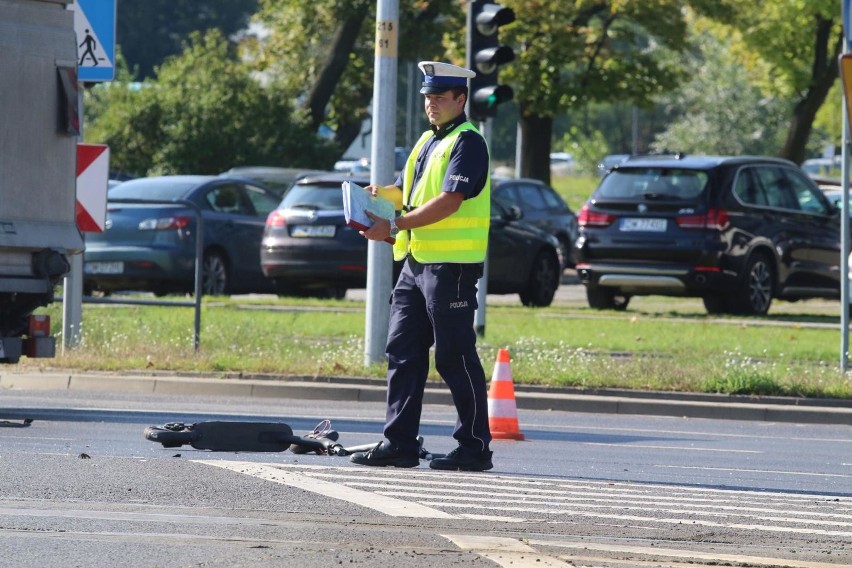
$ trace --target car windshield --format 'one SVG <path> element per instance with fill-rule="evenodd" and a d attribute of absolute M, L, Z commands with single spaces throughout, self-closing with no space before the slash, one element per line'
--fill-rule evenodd
<path fill-rule="evenodd" d="M 340 185 L 296 184 L 285 196 L 279 208 L 284 209 L 296 209 L 301 208 L 305 209 L 326 210 L 343 210 L 343 206 L 342 191 Z"/>
<path fill-rule="evenodd" d="M 151 179 L 137 179 L 124 182 L 109 191 L 109 199 L 133 199 L 166 200 L 182 199 L 190 190 L 199 185 L 198 181 Z"/>
<path fill-rule="evenodd" d="M 613 171 L 604 179 L 596 192 L 596 196 L 600 198 L 631 199 L 637 198 L 650 199 L 695 199 L 704 189 L 708 180 L 708 175 L 705 171 L 667 168 L 622 168 Z"/>

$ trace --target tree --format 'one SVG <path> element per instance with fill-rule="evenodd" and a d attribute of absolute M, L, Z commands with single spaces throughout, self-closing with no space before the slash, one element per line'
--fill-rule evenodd
<path fill-rule="evenodd" d="M 116 38 L 130 68 L 136 72 L 139 79 L 152 78 L 156 67 L 169 56 L 179 54 L 182 50 L 182 46 L 192 32 L 217 28 L 226 38 L 246 27 L 249 16 L 257 10 L 259 0 L 118 0 L 117 9 Z"/>
<path fill-rule="evenodd" d="M 805 159 L 808 140 L 818 111 L 825 101 L 838 76 L 837 59 L 842 50 L 843 42 L 840 18 L 840 7 L 835 0 L 775 0 L 756 3 L 735 2 L 729 0 L 736 11 L 733 26 L 742 32 L 741 56 L 746 65 L 762 74 L 762 83 L 778 95 L 793 98 L 795 102 L 785 142 L 779 152 L 780 156 L 800 164 Z"/>
<path fill-rule="evenodd" d="M 294 120 L 291 101 L 262 86 L 251 75 L 250 68 L 237 59 L 234 49 L 217 29 L 204 34 L 192 34 L 181 55 L 169 58 L 158 69 L 156 79 L 136 84 L 118 81 L 93 91 L 91 125 L 86 131 L 86 138 L 109 144 L 114 168 L 139 174 L 174 174 L 183 173 L 216 174 L 236 165 L 270 165 L 329 168 L 334 158 L 326 142 L 320 140 L 312 130 Z"/>
<path fill-rule="evenodd" d="M 730 29 L 724 33 L 700 19 L 691 25 L 690 41 L 695 47 L 683 60 L 690 79 L 674 92 L 660 98 L 660 103 L 666 108 L 671 119 L 665 130 L 657 135 L 651 149 L 656 152 L 677 151 L 692 154 L 776 154 L 781 146 L 789 109 L 788 100 L 766 95 L 753 81 L 739 60 L 733 58 L 729 49 Z"/>
<path fill-rule="evenodd" d="M 375 0 L 317 0 L 313 2 L 298 0 L 261 0 L 261 9 L 256 18 L 270 33 L 248 50 L 249 56 L 263 73 L 284 93 L 299 101 L 299 106 L 309 117 L 312 127 L 331 126 L 340 153 L 346 150 L 359 133 L 370 112 L 369 104 L 372 97 L 375 29 Z M 400 7 L 399 59 L 432 58 L 443 53 L 440 38 L 444 28 L 442 15 L 449 11 L 458 11 L 453 0 L 402 0 Z"/>
<path fill-rule="evenodd" d="M 506 28 L 506 38 L 518 53 L 515 62 L 505 67 L 505 80 L 514 87 L 520 113 L 521 151 L 520 174 L 550 182 L 549 164 L 553 119 L 555 115 L 582 108 L 590 102 L 627 101 L 642 105 L 648 105 L 653 97 L 674 87 L 681 78 L 681 70 L 673 54 L 685 49 L 686 26 L 682 0 L 648 0 L 641 2 L 622 0 L 506 0 L 504 4 L 513 8 L 518 16 L 516 22 Z"/>
<path fill-rule="evenodd" d="M 828 145 L 840 148 L 842 141 L 843 119 L 842 108 L 845 103 L 843 92 L 842 82 L 837 81 L 830 91 L 825 102 L 816 115 L 808 145 L 807 156 L 817 156 L 822 155 Z"/>
<path fill-rule="evenodd" d="M 153 155 L 160 144 L 162 112 L 150 82 L 136 83 L 120 50 L 117 50 L 115 79 L 111 82 L 100 83 L 85 92 L 85 120 L 84 137 L 87 142 L 104 143 L 110 145 L 110 166 L 112 170 L 135 176 L 145 174 L 152 166 Z"/>

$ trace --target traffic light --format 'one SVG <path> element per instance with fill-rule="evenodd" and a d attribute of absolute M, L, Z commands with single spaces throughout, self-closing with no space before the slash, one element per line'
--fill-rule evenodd
<path fill-rule="evenodd" d="M 481 121 L 496 115 L 498 105 L 513 98 L 513 90 L 507 85 L 498 84 L 498 67 L 515 59 L 515 53 L 511 47 L 499 44 L 498 37 L 499 27 L 515 21 L 515 14 L 512 9 L 483 0 L 474 0 L 469 3 L 467 27 L 467 66 L 478 74 L 471 79 L 468 112 L 471 119 Z"/>

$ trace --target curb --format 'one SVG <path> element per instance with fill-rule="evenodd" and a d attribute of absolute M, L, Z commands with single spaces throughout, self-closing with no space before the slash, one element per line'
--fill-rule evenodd
<path fill-rule="evenodd" d="M 596 413 L 671 416 L 692 418 L 844 425 L 852 425 L 852 401 L 840 400 L 734 396 L 691 393 L 660 393 L 643 391 L 606 390 L 590 391 L 518 385 L 515 394 L 517 409 Z M 245 378 L 234 377 L 214 378 L 205 376 L 146 375 L 142 376 L 87 373 L 38 372 L 34 373 L 12 373 L 0 375 L 0 389 L 57 390 L 173 395 L 203 394 L 214 396 L 232 396 L 363 402 L 385 402 L 385 381 L 372 379 L 321 377 L 270 378 L 261 376 Z M 452 405 L 450 392 L 443 384 L 426 385 L 424 404 Z"/>

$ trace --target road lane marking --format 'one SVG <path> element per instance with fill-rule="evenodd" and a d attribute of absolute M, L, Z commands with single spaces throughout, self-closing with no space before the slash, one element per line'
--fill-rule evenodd
<path fill-rule="evenodd" d="M 254 477 L 286 485 L 369 508 L 390 516 L 401 517 L 447 519 L 457 519 L 457 516 L 426 506 L 353 488 L 337 483 L 332 483 L 286 470 L 273 464 L 237 461 L 203 460 L 193 460 L 193 461 L 226 469 Z"/>
<path fill-rule="evenodd" d="M 23 503 L 17 504 L 12 503 L 0 507 L 0 518 L 14 517 L 61 518 L 137 522 L 170 523 L 180 524 L 247 525 L 263 525 L 277 522 L 269 519 L 254 519 L 247 517 L 177 513 L 156 511 L 152 512 L 144 512 L 95 509 L 57 508 L 43 508 L 37 504 Z"/>
<path fill-rule="evenodd" d="M 627 448 L 646 449 L 659 449 L 668 450 L 691 451 L 701 451 L 708 452 L 729 453 L 763 454 L 763 451 L 753 450 L 720 449 L 716 448 L 702 448 L 679 446 L 648 445 L 636 444 L 628 442 L 581 442 L 582 445 L 599 446 L 615 446 Z"/>
<path fill-rule="evenodd" d="M 779 523 L 801 524 L 845 528 L 852 527 L 852 522 L 841 522 L 834 519 L 804 519 L 792 517 L 755 515 L 751 514 L 726 511 L 722 512 L 700 511 L 687 508 L 663 508 L 650 505 L 638 506 L 629 506 L 586 504 L 578 505 L 574 504 L 575 508 L 579 506 L 593 511 L 587 515 L 594 516 L 598 510 L 636 511 L 648 513 L 697 515 L 708 517 L 745 517 L 757 521 Z M 438 500 L 441 496 L 425 493 L 417 494 L 410 494 L 410 498 L 421 499 L 420 503 L 430 503 L 438 506 L 461 507 L 465 505 L 488 508 L 490 504 L 497 503 L 499 509 L 508 499 L 453 497 L 449 504 Z M 515 509 L 537 512 L 545 512 L 550 511 L 554 514 L 578 514 L 576 509 L 560 509 L 561 505 L 557 506 L 549 503 L 532 503 L 522 502 L 527 505 L 549 506 L 552 508 L 530 509 Z M 393 496 L 397 495 L 406 496 L 406 492 L 396 492 L 378 491 L 382 495 Z"/>
<path fill-rule="evenodd" d="M 706 560 L 713 564 L 722 563 L 733 563 L 760 566 L 776 567 L 781 566 L 793 568 L 851 568 L 851 564 L 843 564 L 816 562 L 778 558 L 723 554 L 716 552 L 708 553 L 676 549 L 651 547 L 600 544 L 587 542 L 573 543 L 535 539 L 527 541 L 533 545 L 560 547 L 563 548 L 615 553 L 645 555 L 655 557 L 667 557 L 689 562 Z"/>
<path fill-rule="evenodd" d="M 441 535 L 455 544 L 462 550 L 473 552 L 505 568 L 568 568 L 574 566 L 551 556 L 540 554 L 531 547 L 513 538 L 472 535 Z"/>
<path fill-rule="evenodd" d="M 715 511 L 699 510 L 687 507 L 671 508 L 655 506 L 649 503 L 643 503 L 638 506 L 627 506 L 621 503 L 608 505 L 602 504 L 580 503 L 559 504 L 559 506 L 572 506 L 596 510 L 604 510 L 635 511 L 699 515 L 710 517 L 745 517 L 761 521 L 816 525 L 834 527 L 852 527 L 852 522 L 838 521 L 837 517 L 850 519 L 849 515 L 819 515 L 823 517 L 835 517 L 826 519 L 808 518 L 800 518 L 784 516 L 769 516 L 752 514 L 747 508 L 726 507 L 723 511 Z M 535 503 L 528 501 L 527 497 L 521 497 L 509 494 L 491 497 L 449 496 L 422 492 L 377 490 L 378 494 L 393 497 L 407 497 L 437 504 L 436 499 L 445 498 L 456 506 L 466 503 L 477 506 L 492 503 L 503 504 L 509 501 L 516 502 L 520 501 L 523 505 L 556 506 L 551 502 Z M 776 510 L 763 510 L 772 513 L 780 513 Z M 558 498 L 549 501 L 560 501 Z M 817 515 L 811 513 L 810 518 Z"/>
<path fill-rule="evenodd" d="M 746 469 L 738 468 L 726 468 L 702 466 L 683 466 L 660 464 L 655 464 L 655 467 L 673 469 L 693 469 L 713 471 L 735 472 L 742 473 L 766 473 L 783 475 L 806 476 L 827 477 L 848 478 L 852 478 L 852 474 L 838 474 L 814 472 L 803 472 L 776 470 Z"/>
<path fill-rule="evenodd" d="M 459 514 L 460 517 L 471 520 L 479 520 L 512 523 L 522 523 L 527 522 L 527 519 L 517 517 L 513 517 L 494 515 L 472 514 Z"/>
<path fill-rule="evenodd" d="M 693 519 L 656 517 L 633 515 L 627 515 L 607 514 L 576 509 L 543 508 L 508 506 L 492 506 L 481 504 L 477 506 L 483 509 L 495 509 L 503 511 L 512 511 L 524 513 L 532 513 L 613 520 L 624 521 L 696 526 L 744 530 L 828 536 L 846 538 L 852 538 L 852 531 L 833 531 L 822 529 L 814 529 L 786 526 L 739 523 L 726 523 Z M 425 499 L 424 504 L 452 508 L 460 508 L 469 507 L 469 504 L 449 503 Z"/>
<path fill-rule="evenodd" d="M 588 432 L 595 434 L 602 432 L 608 432 L 623 433 L 634 436 L 638 434 L 649 434 L 671 436 L 696 436 L 703 440 L 717 438 L 734 438 L 750 440 L 775 440 L 787 442 L 792 441 L 838 443 L 852 443 L 852 438 L 825 438 L 771 435 L 751 433 L 747 434 L 715 432 L 657 429 L 630 428 L 616 427 L 602 427 L 598 426 L 592 427 L 575 426 L 571 428 L 571 433 Z M 553 431 L 548 429 L 551 425 L 524 424 L 531 429 L 552 432 L 565 433 L 564 430 Z"/>

